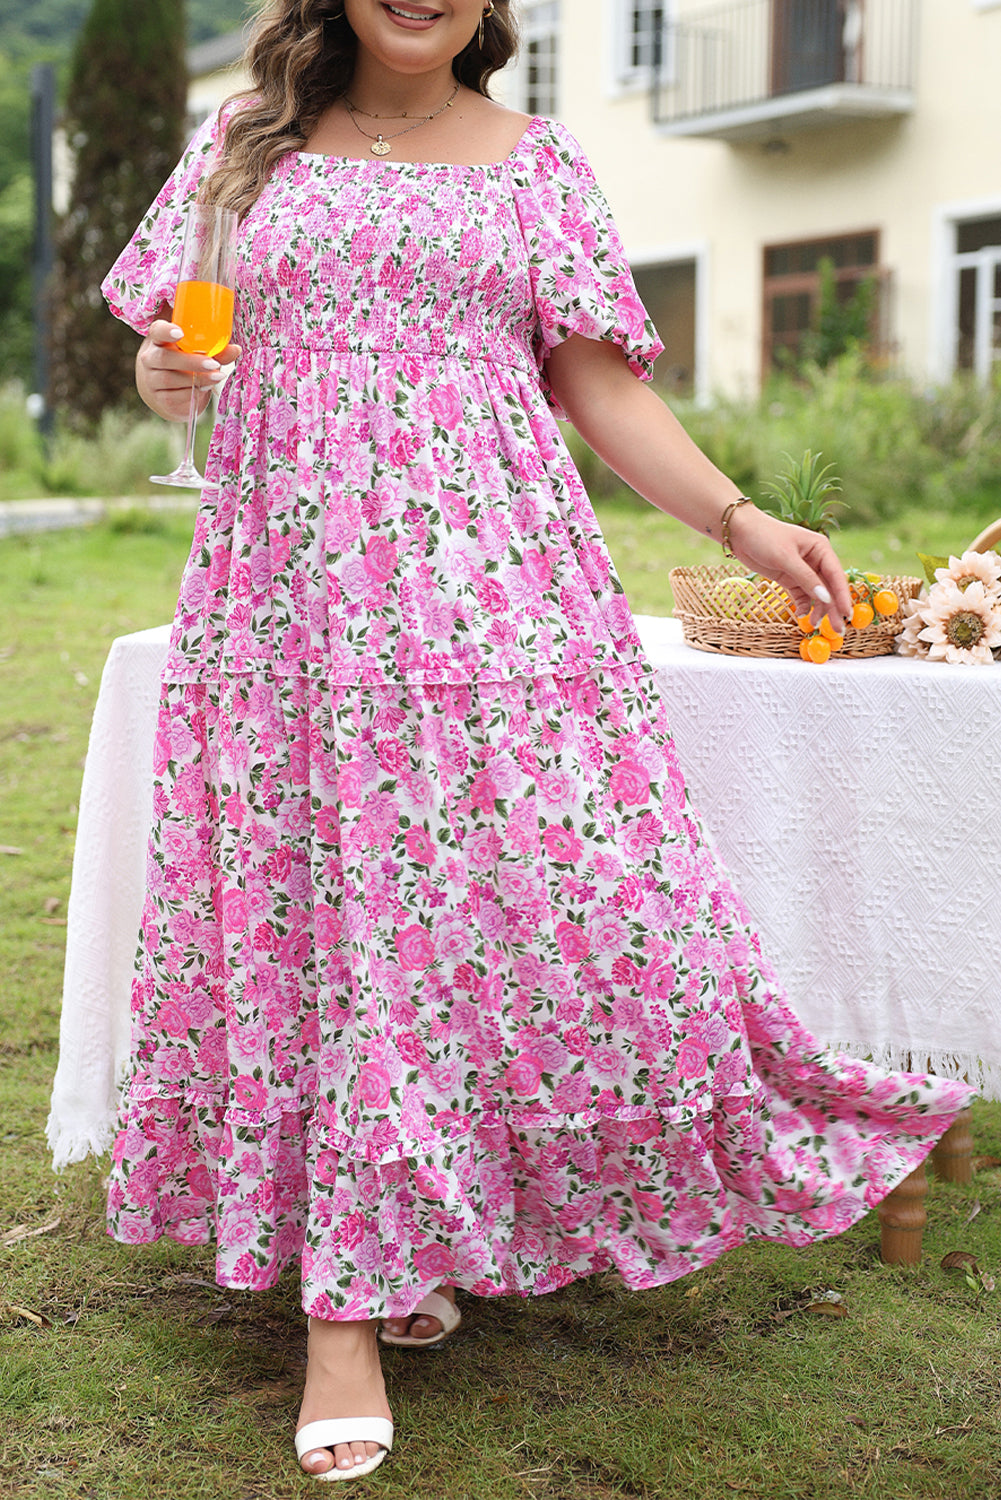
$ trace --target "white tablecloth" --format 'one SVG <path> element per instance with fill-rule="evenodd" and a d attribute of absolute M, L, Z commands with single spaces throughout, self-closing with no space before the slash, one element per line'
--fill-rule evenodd
<path fill-rule="evenodd" d="M 891 658 L 808 666 L 796 661 L 756 661 L 709 655 L 685 647 L 675 621 L 642 616 L 636 621 L 666 700 L 690 790 L 801 1018 L 820 1040 L 894 1066 L 929 1065 L 948 1076 L 968 1077 L 990 1096 L 1001 1099 L 1001 1007 L 995 979 L 1001 936 L 1001 667 L 962 668 Z M 114 1127 L 116 1080 L 127 1060 L 129 988 L 145 879 L 145 847 L 151 808 L 152 746 L 159 682 L 169 631 L 165 626 L 114 641 L 102 680 L 84 776 L 70 901 L 60 1057 L 48 1133 L 57 1166 L 107 1148 Z"/>

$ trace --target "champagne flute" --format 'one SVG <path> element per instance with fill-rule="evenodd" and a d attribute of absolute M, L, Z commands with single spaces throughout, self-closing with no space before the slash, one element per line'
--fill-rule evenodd
<path fill-rule="evenodd" d="M 235 211 L 216 206 L 195 203 L 187 208 L 182 254 L 171 321 L 184 332 L 174 347 L 186 353 L 213 358 L 229 344 L 233 330 L 235 269 L 238 217 Z M 193 457 L 199 388 L 193 373 L 184 459 L 171 474 L 150 476 L 151 482 L 187 488 L 201 488 L 206 481 L 196 468 Z"/>

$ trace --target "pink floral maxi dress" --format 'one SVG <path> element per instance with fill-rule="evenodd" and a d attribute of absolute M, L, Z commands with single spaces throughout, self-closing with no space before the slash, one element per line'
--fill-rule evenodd
<path fill-rule="evenodd" d="M 543 371 L 547 350 L 572 333 L 616 342 L 642 377 L 659 351 L 602 197 L 575 141 L 561 126 L 536 118 L 508 160 L 482 168 L 296 154 L 283 157 L 243 226 L 236 337 L 244 352 L 224 392 L 166 666 L 156 746 L 155 820 L 134 1000 L 133 1074 L 125 1092 L 108 1207 L 112 1234 L 125 1241 L 215 1242 L 220 1283 L 261 1288 L 298 1263 L 308 1312 L 328 1319 L 408 1314 L 428 1288 L 447 1279 L 477 1294 L 540 1293 L 609 1267 L 635 1289 L 668 1282 L 755 1236 L 803 1244 L 847 1228 L 917 1165 L 971 1096 L 965 1084 L 894 1074 L 821 1050 L 790 1013 L 690 808 L 661 702 L 591 507 L 562 439 Z M 113 311 L 142 333 L 175 286 L 181 213 L 217 151 L 218 120 L 207 121 L 104 286 Z"/>

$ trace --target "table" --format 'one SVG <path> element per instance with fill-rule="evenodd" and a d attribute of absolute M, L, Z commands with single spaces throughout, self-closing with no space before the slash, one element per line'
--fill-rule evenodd
<path fill-rule="evenodd" d="M 676 621 L 640 616 L 637 625 L 666 701 L 691 793 L 803 1021 L 821 1041 L 895 1067 L 929 1067 L 950 1077 L 969 1077 L 988 1097 L 1001 1098 L 1001 1005 L 994 977 L 1001 940 L 1001 670 L 884 658 L 809 666 L 797 661 L 754 661 L 701 653 L 684 645 Z M 70 902 L 60 1058 L 48 1134 L 56 1167 L 108 1148 L 115 1124 L 115 1078 L 127 1060 L 129 988 L 145 879 L 145 843 L 150 819 L 153 732 L 168 626 L 115 640 L 103 674 L 84 775 Z"/>

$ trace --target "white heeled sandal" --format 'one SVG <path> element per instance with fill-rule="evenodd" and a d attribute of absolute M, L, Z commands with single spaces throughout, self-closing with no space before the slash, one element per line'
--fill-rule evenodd
<path fill-rule="evenodd" d="M 411 1334 L 399 1335 L 390 1334 L 383 1327 L 379 1333 L 380 1341 L 388 1345 L 416 1348 L 430 1346 L 440 1343 L 457 1329 L 461 1322 L 461 1314 L 456 1305 L 435 1290 L 426 1295 L 414 1310 L 413 1317 L 424 1315 L 436 1318 L 442 1325 L 441 1331 L 428 1337 L 422 1337 Z"/>
<path fill-rule="evenodd" d="M 321 1419 L 305 1425 L 295 1433 L 295 1448 L 299 1462 L 310 1451 L 327 1448 L 332 1451 L 335 1445 L 356 1442 L 374 1442 L 380 1445 L 380 1451 L 372 1457 L 345 1469 L 339 1468 L 335 1462 L 329 1470 L 318 1473 L 303 1468 L 304 1475 L 323 1481 L 351 1480 L 370 1474 L 381 1464 L 393 1447 L 394 1425 L 389 1419 L 378 1417 L 360 1417 L 337 1419 Z M 312 1324 L 312 1318 L 307 1318 L 307 1329 Z"/>
<path fill-rule="evenodd" d="M 374 1442 L 380 1444 L 380 1451 L 370 1458 L 345 1469 L 338 1468 L 336 1464 L 326 1471 L 317 1473 L 304 1469 L 304 1473 L 315 1479 L 330 1481 L 354 1479 L 372 1473 L 383 1461 L 392 1448 L 394 1431 L 392 1422 L 384 1418 L 363 1417 L 355 1418 L 320 1420 L 307 1424 L 295 1434 L 295 1448 L 300 1463 L 305 1454 L 316 1449 L 333 1449 L 335 1445 L 356 1442 Z"/>

